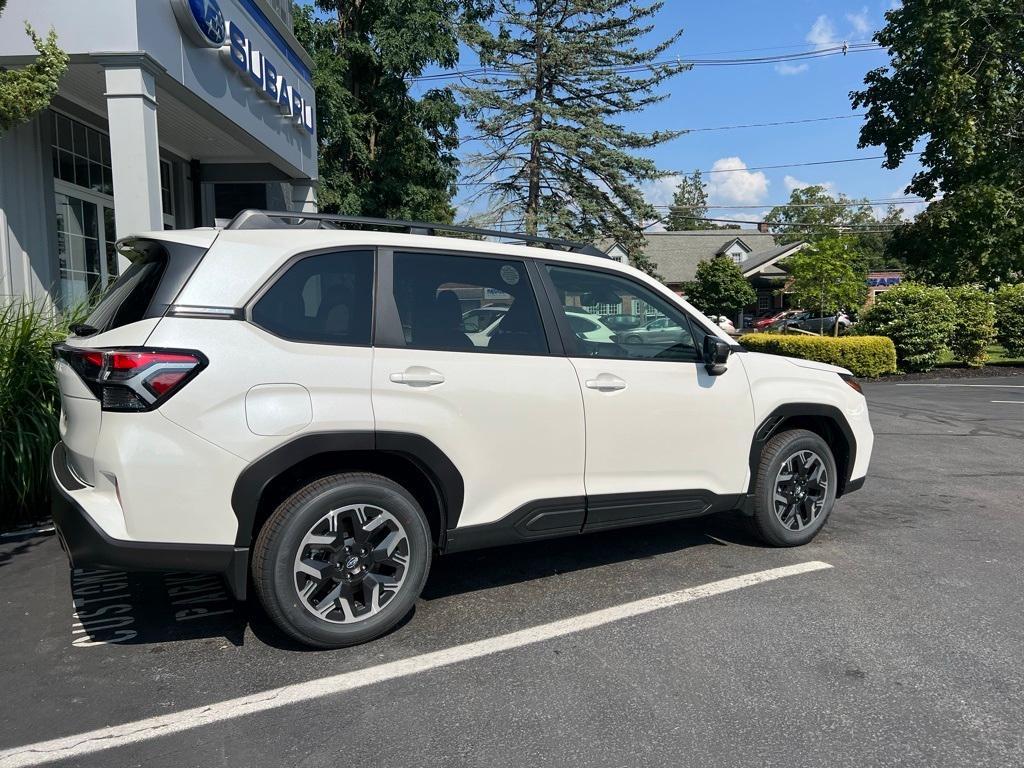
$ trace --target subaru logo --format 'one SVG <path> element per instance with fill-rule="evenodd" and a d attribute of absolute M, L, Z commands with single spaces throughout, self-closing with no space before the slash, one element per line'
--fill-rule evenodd
<path fill-rule="evenodd" d="M 359 562 L 359 558 L 354 556 L 347 558 L 345 565 L 346 569 L 353 570 L 358 566 Z"/>
<path fill-rule="evenodd" d="M 193 41 L 200 45 L 211 47 L 221 47 L 226 41 L 226 26 L 223 14 L 217 0 L 171 0 L 174 11 L 180 25 Z"/>

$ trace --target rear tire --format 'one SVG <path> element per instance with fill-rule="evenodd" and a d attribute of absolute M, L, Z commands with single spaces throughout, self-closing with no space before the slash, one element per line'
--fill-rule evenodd
<path fill-rule="evenodd" d="M 764 448 L 759 465 L 755 493 L 753 524 L 756 533 L 766 544 L 778 547 L 800 546 L 812 541 L 825 524 L 834 506 L 838 478 L 836 464 L 831 449 L 819 435 L 806 430 L 790 430 L 772 437 Z"/>
<path fill-rule="evenodd" d="M 256 591 L 270 619 L 286 634 L 304 644 L 319 648 L 337 648 L 370 641 L 389 631 L 411 611 L 425 583 L 431 561 L 432 545 L 428 522 L 418 503 L 405 489 L 385 477 L 367 473 L 346 473 L 323 478 L 307 485 L 281 503 L 261 529 L 254 548 L 252 571 Z"/>

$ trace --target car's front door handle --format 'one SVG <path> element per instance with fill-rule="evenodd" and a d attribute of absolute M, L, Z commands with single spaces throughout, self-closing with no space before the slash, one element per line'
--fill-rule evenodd
<path fill-rule="evenodd" d="M 441 384 L 445 381 L 445 377 L 438 371 L 428 368 L 420 366 L 413 366 L 400 373 L 392 373 L 390 376 L 390 381 L 400 384 L 416 387 L 423 387 Z"/>
<path fill-rule="evenodd" d="M 620 378 L 611 374 L 603 373 L 596 378 L 585 381 L 586 387 L 592 389 L 604 392 L 609 392 L 623 390 L 627 387 L 627 383 Z"/>

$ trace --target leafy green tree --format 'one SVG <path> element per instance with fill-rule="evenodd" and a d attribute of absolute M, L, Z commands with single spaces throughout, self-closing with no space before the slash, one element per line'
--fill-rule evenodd
<path fill-rule="evenodd" d="M 864 312 L 856 327 L 858 335 L 876 335 L 889 337 L 896 347 L 898 367 L 904 371 L 926 371 L 935 367 L 944 351 L 955 322 L 955 308 L 953 302 L 942 288 L 935 288 L 909 282 L 905 282 L 879 295 L 872 306 Z"/>
<path fill-rule="evenodd" d="M 757 301 L 757 294 L 743 275 L 738 265 L 729 257 L 722 255 L 698 264 L 694 280 L 685 286 L 686 299 L 704 313 L 710 315 L 723 315 L 733 318 L 746 307 Z"/>
<path fill-rule="evenodd" d="M 877 219 L 873 208 L 866 199 L 854 200 L 843 194 L 833 196 L 824 186 L 816 185 L 792 190 L 788 205 L 773 208 L 765 218 L 765 222 L 771 225 L 780 244 L 803 241 L 814 243 L 842 235 L 855 245 L 855 249 L 862 257 L 866 269 L 903 268 L 901 260 L 886 257 L 885 250 L 891 231 L 902 222 L 902 210 L 891 205 L 883 219 Z"/>
<path fill-rule="evenodd" d="M 1024 278 L 1024 197 L 1024 133 L 1021 129 L 1024 101 L 1024 19 L 1020 3 L 1002 0 L 907 0 L 886 14 L 886 26 L 875 35 L 875 40 L 890 52 L 890 64 L 867 73 L 864 89 L 850 94 L 854 108 L 867 107 L 867 116 L 860 135 L 860 147 L 882 146 L 886 154 L 885 167 L 895 169 L 919 146 L 922 169 L 914 175 L 907 190 L 926 199 L 943 196 L 914 221 L 900 228 L 888 251 L 907 260 L 913 274 L 930 282 L 950 284 L 979 283 L 991 286 Z"/>
<path fill-rule="evenodd" d="M 995 310 L 992 297 L 987 291 L 976 286 L 961 286 L 946 290 L 954 306 L 955 318 L 949 341 L 949 347 L 955 358 L 964 362 L 970 367 L 981 367 L 987 361 L 987 349 L 995 337 Z"/>
<path fill-rule="evenodd" d="M 26 32 L 31 38 L 38 55 L 35 61 L 23 68 L 11 70 L 0 69 L 0 133 L 6 132 L 16 125 L 27 121 L 40 111 L 48 106 L 58 88 L 60 79 L 67 70 L 70 58 L 58 46 L 56 33 L 51 29 L 45 40 L 39 37 L 27 21 L 25 25 Z M 3 12 L 7 0 L 0 0 L 0 16 Z"/>
<path fill-rule="evenodd" d="M 493 214 L 504 220 L 520 221 L 528 233 L 544 233 L 590 241 L 606 236 L 621 243 L 637 267 L 652 269 L 642 254 L 642 226 L 657 216 L 645 199 L 637 184 L 665 176 L 644 152 L 680 135 L 677 131 L 640 132 L 622 127 L 619 119 L 663 100 L 668 96 L 657 88 L 688 67 L 677 63 L 656 63 L 682 32 L 675 32 L 662 42 L 646 48 L 645 39 L 654 29 L 653 20 L 665 3 L 634 0 L 502 0 L 493 24 L 467 24 L 464 37 L 487 70 L 459 89 L 465 99 L 467 114 L 485 147 L 471 156 L 471 182 L 479 185 L 476 197 L 488 199 Z"/>
<path fill-rule="evenodd" d="M 324 211 L 375 216 L 451 221 L 454 213 L 451 203 L 458 171 L 457 151 L 459 107 L 450 88 L 432 89 L 417 97 L 411 92 L 408 78 L 420 75 L 429 64 L 452 68 L 458 61 L 458 30 L 462 14 L 475 19 L 476 8 L 458 0 L 409 0 L 399 3 L 386 0 L 318 0 L 312 5 L 293 3 L 296 36 L 313 58 L 319 144 L 320 206 Z"/>
<path fill-rule="evenodd" d="M 1007 351 L 1012 357 L 1024 357 L 1024 283 L 1013 285 L 1003 285 L 996 291 L 995 298 L 997 333 L 997 340 Z"/>
<path fill-rule="evenodd" d="M 695 170 L 692 175 L 682 177 L 675 192 L 668 217 L 665 223 L 666 231 L 693 231 L 717 229 L 717 225 L 712 222 L 700 220 L 707 218 L 708 214 L 706 185 L 699 170 Z"/>
<path fill-rule="evenodd" d="M 805 248 L 787 259 L 785 263 L 792 279 L 787 286 L 796 305 L 816 309 L 823 316 L 835 314 L 841 310 L 860 307 L 866 299 L 867 289 L 866 273 L 861 257 L 855 249 L 856 244 L 847 238 L 834 237 L 829 239 L 823 239 Z M 839 323 L 835 323 L 833 331 L 838 336 Z"/>

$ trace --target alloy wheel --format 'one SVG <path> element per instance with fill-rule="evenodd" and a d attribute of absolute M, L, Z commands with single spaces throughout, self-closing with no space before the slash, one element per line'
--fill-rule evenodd
<path fill-rule="evenodd" d="M 823 511 L 828 493 L 829 480 L 827 467 L 821 456 L 810 450 L 801 450 L 794 453 L 783 462 L 775 482 L 773 501 L 775 514 L 781 524 L 790 531 L 801 531 L 814 523 Z"/>
<path fill-rule="evenodd" d="M 294 563 L 294 585 L 301 603 L 307 611 L 328 622 L 345 624 L 361 621 L 377 614 L 386 607 L 400 590 L 407 574 L 410 557 L 409 540 L 405 529 L 394 515 L 380 507 L 364 504 L 354 504 L 331 510 L 311 527 L 300 544 Z"/>

